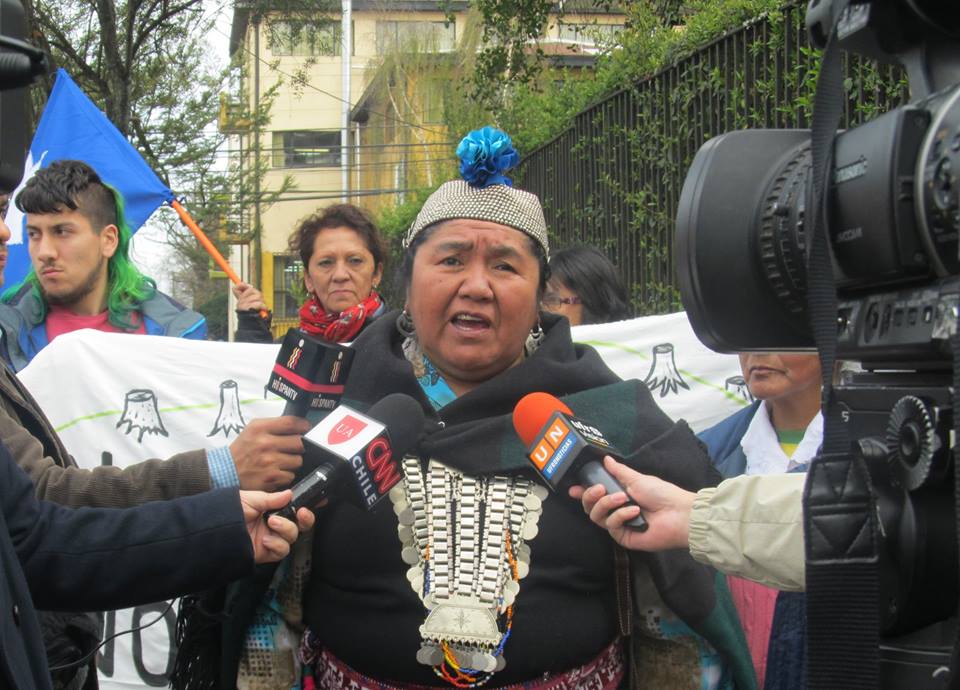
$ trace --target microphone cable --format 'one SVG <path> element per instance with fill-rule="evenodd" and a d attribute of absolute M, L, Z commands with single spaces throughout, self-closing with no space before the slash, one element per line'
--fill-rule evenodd
<path fill-rule="evenodd" d="M 158 615 L 156 618 L 149 622 L 139 626 L 117 632 L 104 639 L 89 652 L 77 660 L 69 663 L 53 666 L 48 669 L 51 673 L 79 667 L 87 663 L 99 651 L 108 643 L 121 636 L 141 631 L 153 626 L 165 617 L 167 613 L 171 611 L 174 603 L 178 599 L 172 599 Z"/>

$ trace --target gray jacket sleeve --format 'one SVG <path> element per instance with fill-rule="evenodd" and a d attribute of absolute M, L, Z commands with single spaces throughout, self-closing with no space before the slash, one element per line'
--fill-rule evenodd
<path fill-rule="evenodd" d="M 694 558 L 728 574 L 739 576 L 785 591 L 804 591 L 805 575 L 802 509 L 802 495 L 806 475 L 802 473 L 770 475 L 744 475 L 723 481 L 718 487 L 699 490 L 692 508 L 689 530 L 689 548 Z"/>

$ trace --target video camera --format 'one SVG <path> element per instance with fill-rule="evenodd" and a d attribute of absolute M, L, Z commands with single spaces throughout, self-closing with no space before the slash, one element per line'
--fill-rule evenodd
<path fill-rule="evenodd" d="M 13 190 L 21 179 L 29 141 L 29 119 L 27 109 L 27 88 L 35 78 L 46 70 L 47 65 L 44 52 L 23 41 L 26 31 L 24 10 L 20 0 L 0 0 L 0 93 L 0 179 L 0 189 L 7 191 Z"/>
<path fill-rule="evenodd" d="M 853 129 L 835 134 L 822 196 L 824 221 L 834 282 L 835 314 L 827 313 L 827 332 L 836 318 L 835 357 L 862 363 L 863 372 L 843 375 L 827 397 L 851 442 L 850 455 L 866 468 L 873 526 L 877 534 L 879 657 L 883 687 L 946 687 L 943 679 L 960 673 L 950 651 L 955 635 L 958 594 L 958 543 L 952 447 L 958 420 L 954 417 L 958 310 L 960 306 L 960 24 L 955 3 L 936 0 L 810 0 L 805 21 L 814 44 L 823 48 L 831 34 L 838 48 L 885 62 L 897 61 L 905 67 L 911 92 L 910 102 Z M 814 347 L 808 291 L 814 192 L 811 130 L 744 130 L 716 136 L 701 147 L 688 171 L 679 202 L 676 241 L 677 269 L 682 299 L 695 332 L 709 348 L 722 352 L 803 350 Z"/>

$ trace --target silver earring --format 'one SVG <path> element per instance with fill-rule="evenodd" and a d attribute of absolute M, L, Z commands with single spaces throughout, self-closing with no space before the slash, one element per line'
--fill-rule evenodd
<path fill-rule="evenodd" d="M 398 331 L 406 338 L 411 338 L 415 336 L 415 326 L 409 314 L 405 308 L 397 318 L 396 323 Z"/>
<path fill-rule="evenodd" d="M 529 357 L 535 353 L 542 343 L 545 337 L 545 333 L 542 329 L 539 317 L 536 324 L 531 330 L 525 341 L 524 348 L 525 355 Z"/>

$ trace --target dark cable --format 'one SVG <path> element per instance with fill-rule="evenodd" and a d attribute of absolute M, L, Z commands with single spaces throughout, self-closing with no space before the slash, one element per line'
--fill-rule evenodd
<path fill-rule="evenodd" d="M 89 652 L 78 660 L 65 664 L 49 667 L 50 672 L 66 670 L 84 665 L 101 649 L 109 642 L 123 635 L 129 634 L 143 630 L 152 626 L 162 620 L 171 609 L 175 600 L 171 600 L 155 619 L 147 623 L 137 627 L 117 632 L 101 641 L 101 643 L 95 647 Z"/>

